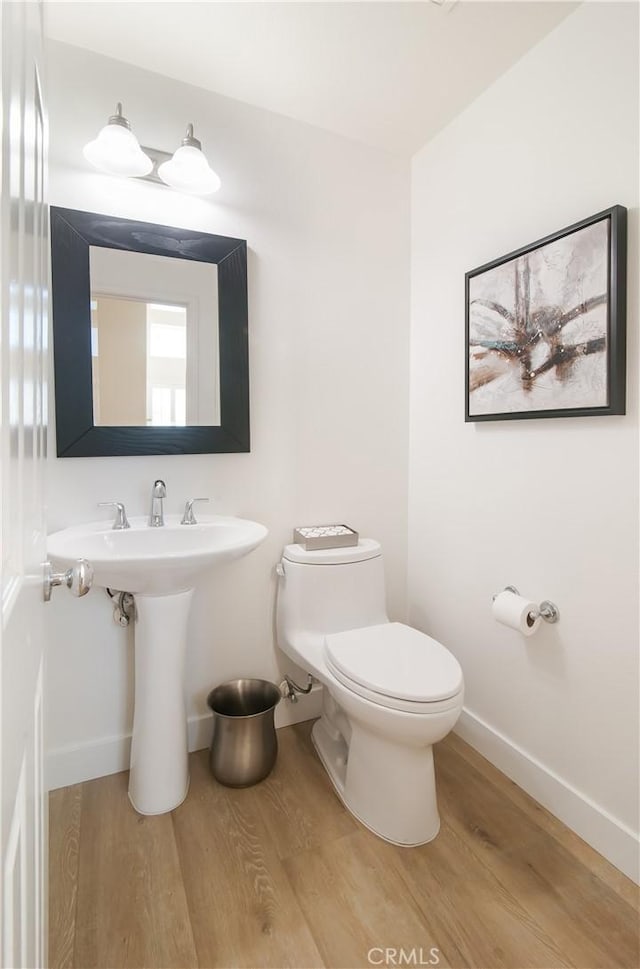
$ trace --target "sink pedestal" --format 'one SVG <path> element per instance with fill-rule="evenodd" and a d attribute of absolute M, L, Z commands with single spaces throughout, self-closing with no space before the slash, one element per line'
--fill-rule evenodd
<path fill-rule="evenodd" d="M 189 783 L 186 709 L 184 695 L 184 674 L 187 640 L 187 626 L 193 589 L 171 595 L 135 595 L 136 624 L 135 629 L 135 697 L 129 788 L 129 798 L 135 810 L 144 815 L 165 813 L 177 807 L 186 797 Z"/>

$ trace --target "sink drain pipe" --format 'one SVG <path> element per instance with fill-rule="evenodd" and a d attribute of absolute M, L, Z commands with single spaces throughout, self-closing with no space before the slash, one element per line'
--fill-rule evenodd
<path fill-rule="evenodd" d="M 135 618 L 135 600 L 133 594 L 126 592 L 121 592 L 106 588 L 105 592 L 113 604 L 113 619 L 116 625 L 127 628 L 130 624 L 131 620 Z"/>

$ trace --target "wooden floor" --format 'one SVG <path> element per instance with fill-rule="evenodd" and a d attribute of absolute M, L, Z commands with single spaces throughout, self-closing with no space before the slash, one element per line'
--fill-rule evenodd
<path fill-rule="evenodd" d="M 279 762 L 270 778 L 254 788 L 233 791 L 215 783 L 208 772 L 207 751 L 191 755 L 191 790 L 185 803 L 170 815 L 139 817 L 128 804 L 126 773 L 52 792 L 50 802 L 50 968 L 205 967 L 367 967 L 373 965 L 426 965 L 517 969 L 573 966 L 577 969 L 639 969 L 637 893 L 634 885 L 454 735 L 438 746 L 436 761 L 442 828 L 434 843 L 404 850 L 381 841 L 356 822 L 341 805 L 311 747 L 309 723 L 279 730 Z"/>

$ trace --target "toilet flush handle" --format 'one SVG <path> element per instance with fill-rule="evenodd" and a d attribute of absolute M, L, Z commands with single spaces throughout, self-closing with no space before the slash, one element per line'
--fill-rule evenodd
<path fill-rule="evenodd" d="M 277 576 L 281 578 L 285 577 L 285 572 L 284 563 L 281 561 L 276 564 L 275 569 Z"/>

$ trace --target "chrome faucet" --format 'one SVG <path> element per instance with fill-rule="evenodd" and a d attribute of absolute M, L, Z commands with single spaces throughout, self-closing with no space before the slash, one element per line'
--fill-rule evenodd
<path fill-rule="evenodd" d="M 159 527 L 164 526 L 163 504 L 163 500 L 166 496 L 166 485 L 160 478 L 154 482 L 152 491 L 151 508 L 149 522 L 149 527 Z"/>
<path fill-rule="evenodd" d="M 122 530 L 130 528 L 130 524 L 127 518 L 124 504 L 118 501 L 107 501 L 98 503 L 98 507 L 105 507 L 112 506 L 116 508 L 116 516 L 112 528 L 115 530 Z"/>
<path fill-rule="evenodd" d="M 209 502 L 208 496 L 203 498 L 191 498 L 187 500 L 183 516 L 181 522 L 182 525 L 192 525 L 197 524 L 197 520 L 193 511 L 193 506 L 194 502 Z"/>

